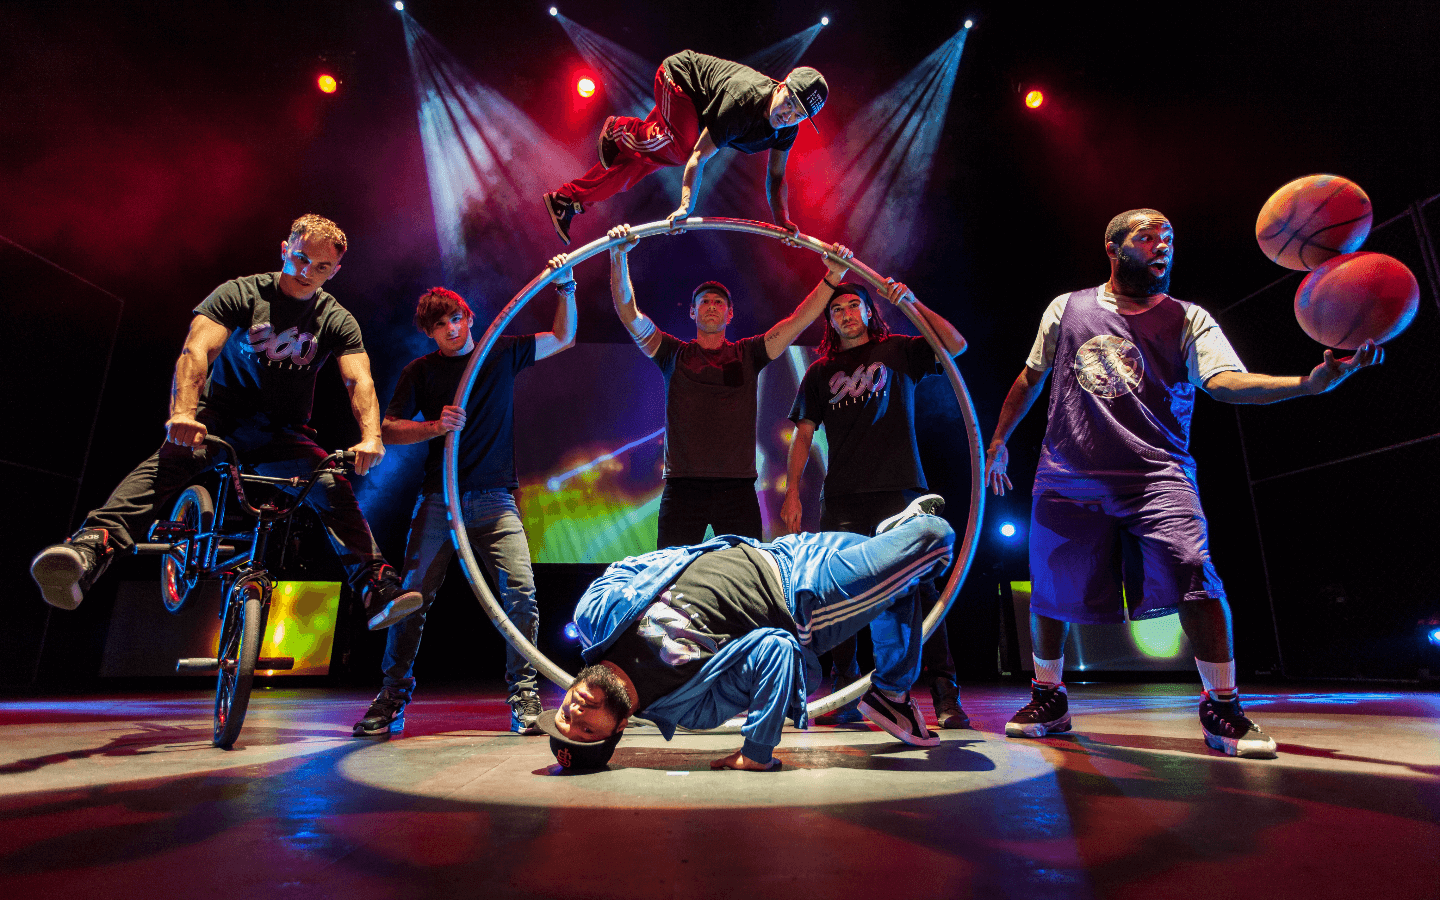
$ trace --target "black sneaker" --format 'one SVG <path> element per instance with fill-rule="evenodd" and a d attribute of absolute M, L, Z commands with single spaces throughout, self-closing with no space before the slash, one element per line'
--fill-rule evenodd
<path fill-rule="evenodd" d="M 859 709 L 867 719 L 901 741 L 910 745 L 926 747 L 937 746 L 940 742 L 939 736 L 928 729 L 913 697 L 908 692 L 905 701 L 893 701 L 884 696 L 878 689 L 872 688 L 860 699 Z"/>
<path fill-rule="evenodd" d="M 116 555 L 106 529 L 82 529 L 62 543 L 45 547 L 32 561 L 30 571 L 46 602 L 54 607 L 73 611 L 81 602 L 85 593 L 105 570 Z"/>
<path fill-rule="evenodd" d="M 618 145 L 610 133 L 616 117 L 611 116 L 606 119 L 598 136 L 597 145 L 599 162 L 603 168 L 607 170 L 614 164 L 619 152 Z"/>
<path fill-rule="evenodd" d="M 875 535 L 880 535 L 919 515 L 939 515 L 943 510 L 945 503 L 944 498 L 937 494 L 927 494 L 913 500 L 903 511 L 882 521 L 875 529 Z"/>
<path fill-rule="evenodd" d="M 529 735 L 534 735 L 542 733 L 537 723 L 539 717 L 542 710 L 541 703 L 538 693 L 531 691 L 522 691 L 508 700 L 511 710 L 510 730 L 516 734 Z"/>
<path fill-rule="evenodd" d="M 364 718 L 353 726 L 353 736 L 370 736 L 402 732 L 405 723 L 404 710 L 409 701 L 405 696 L 385 688 L 375 699 L 367 711 Z"/>
<path fill-rule="evenodd" d="M 961 729 L 970 727 L 970 720 L 960 704 L 958 686 L 951 678 L 940 676 L 935 678 L 931 685 L 931 693 L 934 710 L 939 727 L 946 729 Z"/>
<path fill-rule="evenodd" d="M 1006 737 L 1040 738 L 1049 734 L 1071 731 L 1071 720 L 1068 711 L 1068 698 L 1063 685 L 1051 688 L 1040 687 L 1032 681 L 1032 700 L 1008 721 L 1005 728 Z"/>
<path fill-rule="evenodd" d="M 381 566 L 364 589 L 362 596 L 365 611 L 375 610 L 368 622 L 369 630 L 374 631 L 387 628 L 419 609 L 423 602 L 423 597 L 419 591 L 404 589 L 394 569 L 389 564 Z"/>
<path fill-rule="evenodd" d="M 557 234 L 565 245 L 569 245 L 571 241 L 569 234 L 569 228 L 574 216 L 584 212 L 581 204 L 557 193 L 551 192 L 543 195 L 545 204 Z"/>
<path fill-rule="evenodd" d="M 1199 707 L 1199 718 L 1207 745 L 1228 755 L 1244 758 L 1274 758 L 1278 755 L 1275 741 L 1258 726 L 1245 716 L 1238 697 L 1227 701 L 1215 700 L 1206 691 Z"/>

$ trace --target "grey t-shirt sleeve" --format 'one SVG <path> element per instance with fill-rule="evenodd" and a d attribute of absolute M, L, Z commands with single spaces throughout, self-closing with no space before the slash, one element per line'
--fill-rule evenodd
<path fill-rule="evenodd" d="M 1037 371 L 1047 372 L 1053 367 L 1060 324 L 1069 294 L 1065 294 L 1054 299 L 1042 315 L 1036 338 L 1026 362 L 1027 367 Z"/>
<path fill-rule="evenodd" d="M 1188 379 L 1194 385 L 1203 388 L 1206 381 L 1218 373 L 1227 371 L 1248 372 L 1216 321 L 1203 308 L 1191 305 L 1187 311 L 1183 337 Z"/>

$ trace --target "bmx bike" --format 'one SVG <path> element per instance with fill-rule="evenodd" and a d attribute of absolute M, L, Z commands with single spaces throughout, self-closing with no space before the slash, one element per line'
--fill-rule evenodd
<path fill-rule="evenodd" d="M 242 471 L 235 449 L 223 439 L 209 434 L 204 441 L 211 452 L 222 452 L 214 467 L 220 478 L 214 496 L 205 485 L 195 484 L 185 489 L 173 505 L 169 521 L 157 521 L 150 529 L 147 543 L 135 545 L 136 555 L 162 555 L 161 599 L 168 612 L 179 613 L 195 595 L 199 580 L 219 578 L 222 586 L 221 625 L 216 657 L 179 659 L 176 666 L 179 673 L 217 672 L 212 744 L 229 750 L 239 735 L 248 706 L 255 670 L 288 670 L 294 667 L 294 657 L 259 658 L 267 621 L 273 585 L 270 562 L 271 538 L 278 525 L 288 525 L 319 477 L 328 472 L 348 472 L 356 459 L 354 451 L 337 451 L 319 460 L 309 477 L 275 478 Z M 230 497 L 254 523 L 248 531 L 226 529 L 226 510 Z M 252 502 L 246 488 L 271 488 L 265 499 Z M 272 567 L 283 567 L 283 558 Z"/>

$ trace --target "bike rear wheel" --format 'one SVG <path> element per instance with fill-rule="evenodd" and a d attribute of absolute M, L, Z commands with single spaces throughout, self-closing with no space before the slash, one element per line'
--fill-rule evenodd
<path fill-rule="evenodd" d="M 192 555 L 191 546 L 197 542 L 196 533 L 212 530 L 214 519 L 214 505 L 210 492 L 202 485 L 193 485 L 182 493 L 172 509 L 170 520 L 184 524 L 192 536 L 182 542 L 176 542 L 173 549 L 165 554 L 162 560 L 161 585 L 162 602 L 167 611 L 177 615 L 192 597 L 199 579 L 198 572 L 192 574 L 187 568 L 187 556 Z"/>
<path fill-rule="evenodd" d="M 228 750 L 238 737 L 245 717 L 252 687 L 255 667 L 263 635 L 268 585 L 256 580 L 241 580 L 232 587 L 227 597 L 217 656 L 219 662 L 214 719 L 213 745 Z"/>

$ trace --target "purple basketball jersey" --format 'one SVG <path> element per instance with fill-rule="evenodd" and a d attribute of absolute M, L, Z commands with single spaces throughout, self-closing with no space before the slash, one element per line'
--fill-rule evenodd
<path fill-rule="evenodd" d="M 1070 293 L 1061 319 L 1056 346 L 1047 427 L 1035 481 L 1036 490 L 1092 490 L 1124 494 L 1167 479 L 1195 484 L 1195 462 L 1188 449 L 1196 387 L 1187 378 L 1186 361 L 1181 351 L 1187 304 L 1167 297 L 1144 314 L 1126 316 L 1101 306 L 1098 288 Z"/>

